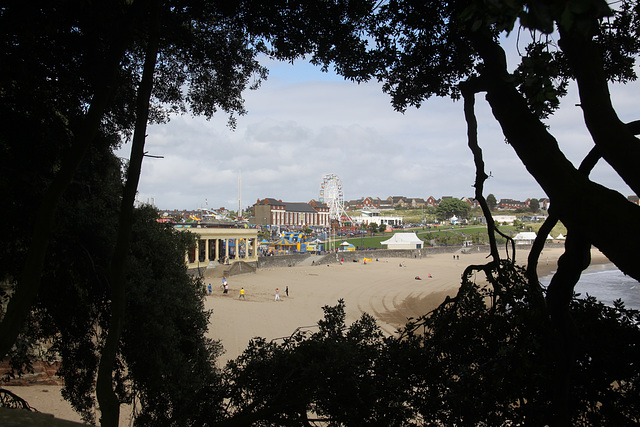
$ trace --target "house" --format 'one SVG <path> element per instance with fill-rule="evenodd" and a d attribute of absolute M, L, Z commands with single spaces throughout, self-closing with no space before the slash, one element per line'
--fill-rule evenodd
<path fill-rule="evenodd" d="M 499 209 L 504 209 L 513 210 L 525 208 L 527 207 L 526 203 L 519 201 L 518 201 L 511 199 L 501 199 L 498 204 Z"/>
<path fill-rule="evenodd" d="M 472 208 L 479 207 L 480 205 L 477 199 L 473 198 L 463 197 L 461 200 L 469 204 Z"/>
<path fill-rule="evenodd" d="M 379 242 L 383 245 L 386 245 L 388 249 L 421 249 L 423 246 L 423 241 L 417 237 L 416 233 L 395 233 L 390 239 Z"/>
<path fill-rule="evenodd" d="M 414 208 L 424 207 L 426 204 L 425 200 L 421 198 L 414 198 L 410 199 L 410 206 Z"/>
<path fill-rule="evenodd" d="M 548 210 L 550 206 L 550 200 L 547 198 L 543 198 L 539 199 L 539 206 L 541 210 L 543 210 L 548 211 Z"/>
<path fill-rule="evenodd" d="M 380 204 L 378 207 L 378 209 L 383 210 L 392 210 L 394 209 L 394 205 L 389 200 L 385 199 L 384 200 L 380 200 Z"/>
<path fill-rule="evenodd" d="M 439 205 L 439 200 L 435 199 L 432 195 L 425 200 L 425 205 L 428 206 L 434 207 Z"/>
<path fill-rule="evenodd" d="M 365 208 L 379 208 L 382 201 L 378 198 L 368 197 L 364 197 L 359 199 L 349 201 L 345 204 L 352 210 L 359 210 Z"/>
<path fill-rule="evenodd" d="M 409 206 L 409 204 L 405 196 L 391 196 L 386 199 L 392 204 L 393 207 L 399 206 L 401 207 L 405 207 Z"/>

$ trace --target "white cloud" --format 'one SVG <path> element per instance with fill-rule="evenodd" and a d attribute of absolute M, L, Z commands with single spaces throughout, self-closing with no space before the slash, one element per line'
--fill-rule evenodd
<path fill-rule="evenodd" d="M 467 146 L 466 127 L 461 103 L 445 99 L 430 99 L 419 109 L 410 109 L 404 114 L 396 113 L 377 83 L 357 85 L 323 73 L 306 64 L 292 65 L 274 63 L 270 78 L 259 90 L 246 93 L 247 115 L 239 117 L 237 130 L 228 129 L 226 117 L 218 116 L 209 121 L 188 116 L 174 117 L 169 124 L 149 127 L 146 149 L 152 155 L 163 155 L 163 159 L 145 158 L 139 189 L 140 199 L 145 200 L 153 197 L 158 207 L 165 209 L 191 209 L 205 205 L 236 209 L 238 204 L 238 179 L 242 175 L 242 203 L 245 207 L 266 196 L 286 201 L 303 202 L 318 198 L 321 180 L 325 174 L 334 173 L 341 177 L 346 200 L 369 196 L 385 198 L 392 195 L 403 195 L 409 197 L 474 196 L 475 170 L 471 153 Z M 479 141 L 483 150 L 486 172 L 493 176 L 485 183 L 485 195 L 492 193 L 498 198 L 524 199 L 545 196 L 504 138 L 483 97 L 478 95 L 476 105 L 479 127 Z M 552 132 L 571 161 L 578 164 L 593 145 L 586 131 L 574 91 L 563 103 L 563 107 L 549 122 Z M 637 84 L 613 88 L 615 104 L 624 120 L 638 119 Z M 593 178 L 626 194 L 631 194 L 608 168 L 600 166 L 593 172 Z M 118 154 L 128 158 L 127 147 Z M 296 72 L 296 67 L 303 69 L 303 73 Z"/>

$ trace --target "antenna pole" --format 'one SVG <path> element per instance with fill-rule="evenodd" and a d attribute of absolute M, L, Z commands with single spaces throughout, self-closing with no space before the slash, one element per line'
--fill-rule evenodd
<path fill-rule="evenodd" d="M 238 188 L 238 214 L 237 216 L 239 220 L 242 216 L 241 199 L 242 188 L 241 179 L 241 170 L 239 171 Z"/>

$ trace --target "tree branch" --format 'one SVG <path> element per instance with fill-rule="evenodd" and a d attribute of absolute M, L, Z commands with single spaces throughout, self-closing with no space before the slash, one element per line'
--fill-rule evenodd
<path fill-rule="evenodd" d="M 634 135 L 635 124 L 624 124 L 619 118 L 612 104 L 606 76 L 604 70 L 601 51 L 594 41 L 588 36 L 570 33 L 560 28 L 560 36 L 559 45 L 567 57 L 576 77 L 585 123 L 603 157 L 636 194 L 640 194 L 640 176 L 637 172 L 637 163 L 636 159 L 640 158 L 640 141 Z"/>
<path fill-rule="evenodd" d="M 630 132 L 634 135 L 640 135 L 640 120 L 635 120 L 637 121 L 630 122 L 626 124 L 627 127 Z"/>
<path fill-rule="evenodd" d="M 539 288 L 539 279 L 537 273 L 537 268 L 539 257 L 545 244 L 547 237 L 558 221 L 557 217 L 553 212 L 549 212 L 549 215 L 539 230 L 528 257 L 528 261 L 526 273 L 530 286 Z M 594 147 L 583 160 L 578 170 L 586 176 L 588 176 L 593 168 L 601 157 L 598 148 Z M 553 210 L 553 202 L 550 209 Z"/>
<path fill-rule="evenodd" d="M 484 74 L 487 84 L 487 99 L 497 120 L 500 124 L 504 134 L 527 169 L 540 185 L 553 202 L 554 210 L 559 218 L 569 229 L 582 234 L 622 271 L 640 281 L 640 265 L 634 252 L 625 249 L 620 237 L 612 236 L 610 231 L 601 226 L 605 221 L 625 224 L 625 240 L 632 240 L 640 239 L 640 224 L 636 220 L 640 215 L 640 206 L 631 203 L 621 194 L 589 180 L 584 174 L 577 170 L 561 151 L 557 142 L 544 125 L 529 109 L 525 101 L 514 85 L 510 75 L 504 66 L 504 51 L 490 36 L 472 32 L 470 36 L 483 60 L 486 68 Z"/>

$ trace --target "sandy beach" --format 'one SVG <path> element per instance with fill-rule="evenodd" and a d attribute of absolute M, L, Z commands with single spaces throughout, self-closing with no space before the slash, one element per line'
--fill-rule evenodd
<path fill-rule="evenodd" d="M 297 327 L 314 327 L 323 316 L 322 306 L 334 305 L 341 299 L 345 300 L 347 325 L 358 319 L 365 311 L 375 317 L 384 334 L 392 334 L 410 318 L 425 314 L 439 305 L 447 295 L 456 296 L 462 274 L 467 266 L 473 264 L 483 264 L 488 261 L 486 253 L 465 253 L 458 251 L 453 254 L 430 255 L 419 259 L 391 258 L 378 258 L 366 263 L 354 262 L 261 269 L 255 274 L 228 277 L 229 293 L 224 295 L 218 278 L 211 279 L 213 294 L 207 297 L 206 308 L 213 310 L 209 332 L 209 337 L 221 340 L 226 352 L 218 361 L 220 366 L 239 355 L 253 337 L 259 336 L 270 340 L 290 336 Z M 557 258 L 564 252 L 562 248 L 544 249 L 540 258 L 538 272 L 541 277 L 555 271 Z M 528 251 L 518 250 L 516 260 L 519 265 L 527 264 Z M 595 249 L 592 255 L 594 264 L 603 263 L 609 261 Z M 245 300 L 238 298 L 241 287 L 245 289 Z M 275 302 L 275 289 L 278 287 L 281 301 Z M 484 280 L 484 276 L 480 272 L 476 280 Z M 284 292 L 288 286 L 289 296 Z"/>
<path fill-rule="evenodd" d="M 260 269 L 254 273 L 228 277 L 229 294 L 223 295 L 220 278 L 206 279 L 212 284 L 213 294 L 206 297 L 205 308 L 213 310 L 208 336 L 221 341 L 226 352 L 218 360 L 219 366 L 240 355 L 252 338 L 258 336 L 271 340 L 289 336 L 299 327 L 314 328 L 323 315 L 322 306 L 335 304 L 342 298 L 346 305 L 346 323 L 350 324 L 366 312 L 375 317 L 384 334 L 392 334 L 411 317 L 415 317 L 428 312 L 439 305 L 447 295 L 455 296 L 464 270 L 470 264 L 483 264 L 487 262 L 487 253 L 463 253 L 459 251 L 454 254 L 438 254 L 416 259 L 392 258 L 375 258 L 370 262 L 353 262 Z M 6 387 L 27 399 L 39 411 L 53 414 L 58 418 L 79 421 L 80 419 L 60 397 L 60 386 L 39 386 Z M 544 249 L 540 258 L 538 272 L 541 277 L 555 271 L 557 258 L 564 252 L 562 248 Z M 597 251 L 592 250 L 592 264 L 608 263 L 607 259 Z M 526 264 L 528 251 L 518 250 L 516 262 L 521 265 Z M 245 299 L 239 299 L 240 288 L 245 288 Z M 275 289 L 278 288 L 281 301 L 275 301 Z M 123 422 L 128 417 L 123 409 Z M 479 274 L 477 280 L 484 280 Z"/>

